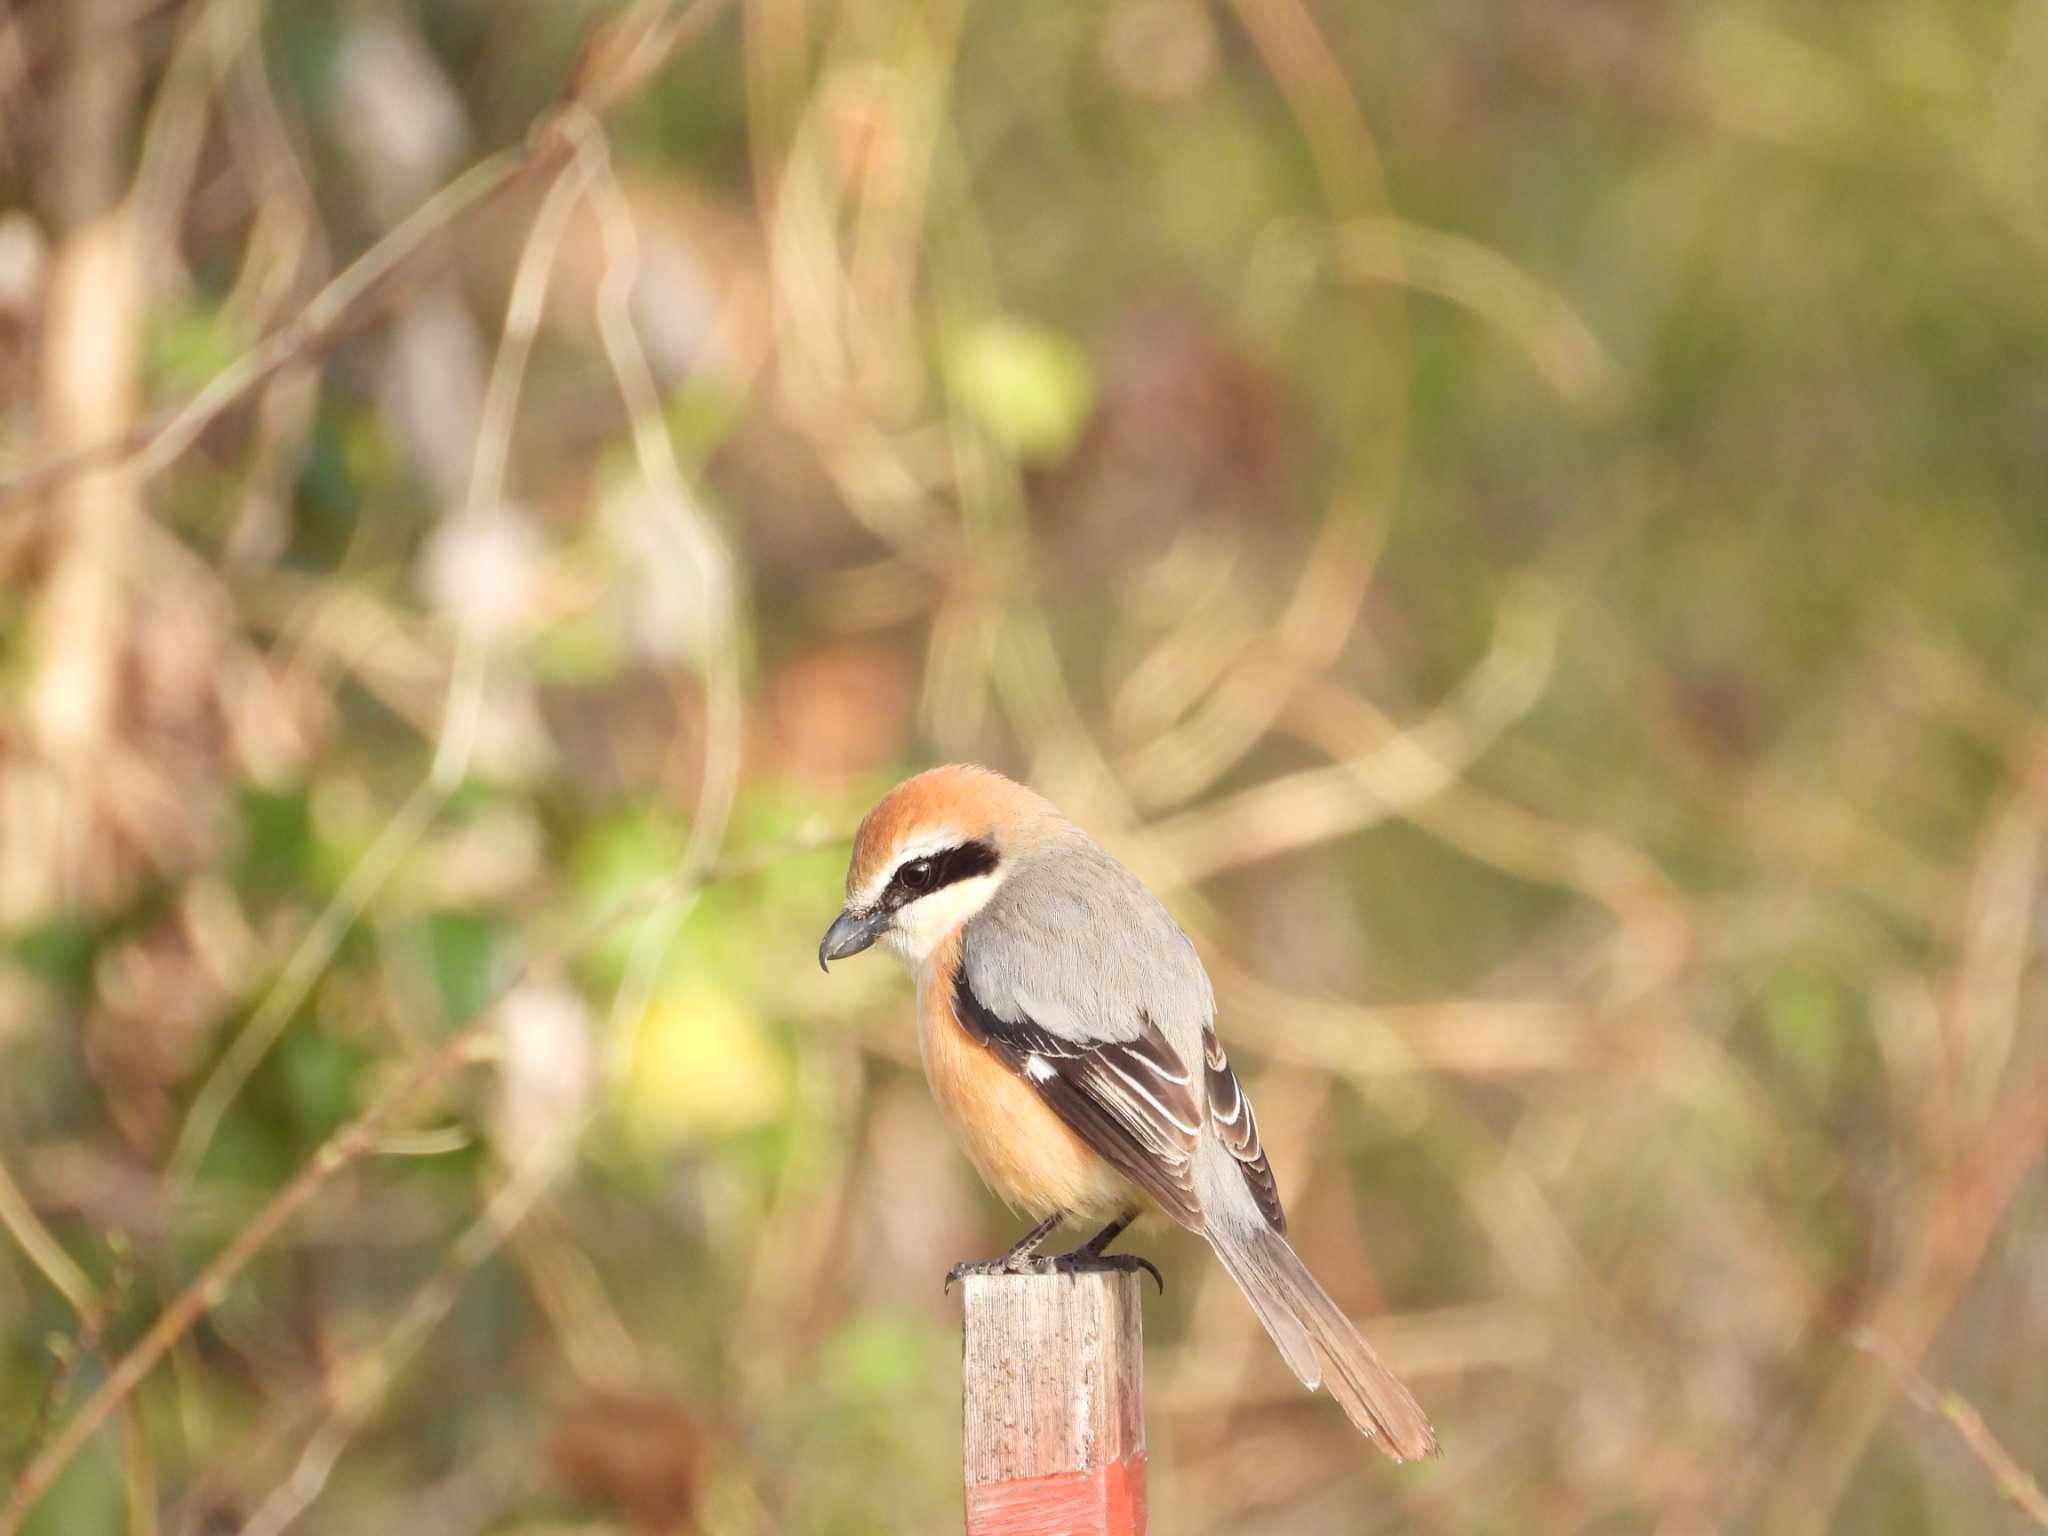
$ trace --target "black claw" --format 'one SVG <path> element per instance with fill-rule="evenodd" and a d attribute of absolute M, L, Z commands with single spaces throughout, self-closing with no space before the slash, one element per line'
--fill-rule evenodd
<path fill-rule="evenodd" d="M 996 1261 L 962 1261 L 954 1265 L 947 1271 L 942 1289 L 942 1294 L 949 1294 L 954 1283 L 967 1276 L 994 1272 L 990 1266 Z"/>
<path fill-rule="evenodd" d="M 1010 1276 L 1032 1274 L 1046 1274 L 1054 1272 L 1057 1260 L 1025 1254 L 1013 1253 L 992 1259 L 956 1263 L 947 1273 L 941 1293 L 949 1293 L 953 1283 L 965 1277 L 974 1276 Z"/>
<path fill-rule="evenodd" d="M 1071 1275 L 1092 1272 L 1148 1273 L 1154 1280 L 1160 1295 L 1164 1294 L 1164 1281 L 1160 1271 L 1152 1262 L 1140 1256 L 1129 1254 L 1104 1255 L 1085 1246 L 1061 1255 L 1052 1261 L 1055 1272 Z"/>

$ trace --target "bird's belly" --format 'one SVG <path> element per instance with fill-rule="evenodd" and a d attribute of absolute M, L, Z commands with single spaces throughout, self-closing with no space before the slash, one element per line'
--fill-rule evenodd
<path fill-rule="evenodd" d="M 1134 1187 L 1061 1120 L 1032 1086 L 961 1029 L 947 1008 L 921 1009 L 920 1052 L 932 1092 L 963 1150 L 989 1187 L 1008 1204 L 1039 1218 L 1059 1210 L 1076 1216 L 1105 1218 L 1142 1203 Z"/>

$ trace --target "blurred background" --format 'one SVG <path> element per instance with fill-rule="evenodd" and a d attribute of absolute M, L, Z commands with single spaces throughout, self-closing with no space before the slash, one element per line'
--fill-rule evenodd
<path fill-rule="evenodd" d="M 0 1530 L 46 1533 L 880 1533 L 958 1528 L 958 1314 L 939 1277 L 1015 1235 L 950 1146 L 918 1076 L 906 980 L 880 958 L 815 969 L 858 814 L 905 772 L 964 757 L 1028 777 L 1151 879 L 1202 947 L 1306 1257 L 1432 1409 L 1447 1457 L 1395 1472 L 1288 1376 L 1218 1266 L 1182 1234 L 1140 1233 L 1170 1284 L 1147 1308 L 1156 1532 L 2010 1532 L 2048 1524 L 2048 1031 L 2048 4 L 1347 4 L 1329 0 L 693 0 L 14 0 L 0 7 L 0 1472 Z"/>

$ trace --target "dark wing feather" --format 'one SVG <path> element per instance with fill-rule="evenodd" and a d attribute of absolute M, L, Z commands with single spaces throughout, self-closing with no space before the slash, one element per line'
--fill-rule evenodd
<path fill-rule="evenodd" d="M 1278 1233 L 1285 1234 L 1286 1220 L 1273 1174 L 1263 1149 L 1252 1107 L 1212 1028 L 1205 1025 L 1203 1035 L 1209 1119 L 1223 1145 L 1237 1160 L 1254 1197 L 1270 1225 Z"/>
<path fill-rule="evenodd" d="M 1189 1071 L 1150 1017 L 1139 1014 L 1139 1032 L 1129 1040 L 1084 1042 L 1059 1036 L 1028 1018 L 1002 1019 L 975 994 L 964 964 L 955 976 L 956 1012 L 966 1032 L 1037 1089 L 1047 1103 L 1089 1146 L 1154 1199 L 1176 1222 L 1199 1233 L 1204 1225 L 1193 1182 L 1193 1161 L 1203 1112 Z"/>

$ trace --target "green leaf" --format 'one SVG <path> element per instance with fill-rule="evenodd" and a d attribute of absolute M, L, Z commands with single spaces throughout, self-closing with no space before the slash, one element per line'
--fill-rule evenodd
<path fill-rule="evenodd" d="M 828 1340 L 821 1351 L 820 1370 L 824 1385 L 834 1398 L 847 1406 L 887 1403 L 910 1391 L 939 1368 L 944 1345 L 935 1345 L 933 1329 L 924 1318 L 906 1311 L 878 1310 L 849 1322 Z"/>
<path fill-rule="evenodd" d="M 360 1051 L 320 1030 L 302 1025 L 288 1034 L 275 1051 L 292 1119 L 300 1135 L 317 1143 L 333 1133 L 351 1116 L 356 1104 L 355 1084 L 364 1062 Z"/>
<path fill-rule="evenodd" d="M 672 815 L 661 806 L 647 805 L 620 811 L 589 826 L 570 855 L 579 921 L 590 922 L 609 916 L 657 877 L 671 873 L 680 865 L 687 836 Z M 659 938 L 673 931 L 673 913 L 658 909 L 609 926 L 592 944 L 580 963 L 592 977 L 615 982 L 623 976 L 641 938 Z"/>
<path fill-rule="evenodd" d="M 309 804 L 302 788 L 274 791 L 246 789 L 238 801 L 242 849 L 235 883 L 247 893 L 274 896 L 297 892 L 310 873 L 314 842 Z"/>
<path fill-rule="evenodd" d="M 479 1013 L 497 992 L 500 925 L 491 918 L 469 913 L 439 912 L 428 917 L 427 930 L 434 977 L 449 1019 L 465 1021 Z"/>
<path fill-rule="evenodd" d="M 1801 1088 L 1814 1100 L 1827 1097 L 1836 1080 L 1845 1048 L 1842 1002 L 1835 986 L 1826 976 L 1809 969 L 1789 966 L 1774 972 L 1765 985 L 1761 1000 L 1762 1021 L 1775 1052 Z"/>
<path fill-rule="evenodd" d="M 532 640 L 528 653 L 537 674 L 546 682 L 566 687 L 595 685 L 616 677 L 629 656 L 617 615 L 609 610 L 571 616 L 542 629 Z"/>
<path fill-rule="evenodd" d="M 246 339 L 227 311 L 196 298 L 162 305 L 152 312 L 145 339 L 145 368 L 154 393 L 178 400 L 195 394 L 234 361 L 245 348 Z"/>
<path fill-rule="evenodd" d="M 948 385 L 956 402 L 1023 461 L 1045 463 L 1059 462 L 1072 450 L 1093 408 L 1096 394 L 1094 373 L 1087 356 L 1076 344 L 1055 332 L 1012 317 L 998 317 L 978 323 L 952 339 L 943 362 Z"/>
<path fill-rule="evenodd" d="M 106 1429 L 96 1437 L 90 1450 L 80 1456 L 61 1474 L 24 1524 L 24 1536 L 70 1536 L 74 1533 L 122 1530 L 126 1528 L 126 1501 L 114 1443 L 118 1430 Z"/>

